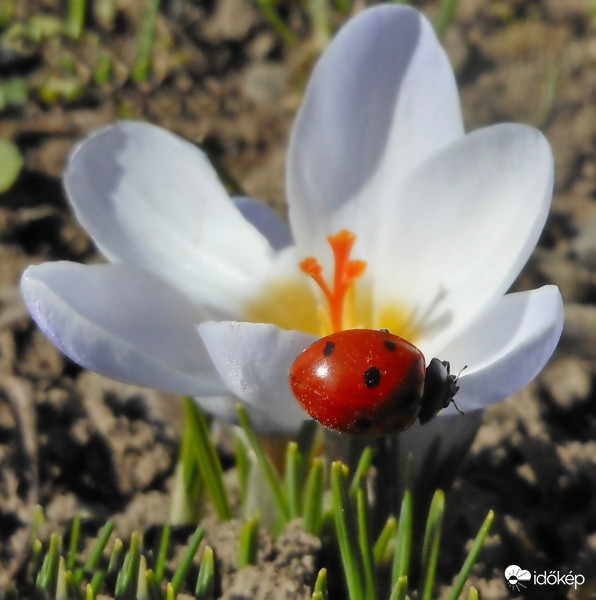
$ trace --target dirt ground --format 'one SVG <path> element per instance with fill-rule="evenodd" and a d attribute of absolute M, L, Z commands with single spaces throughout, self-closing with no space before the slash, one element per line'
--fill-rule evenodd
<path fill-rule="evenodd" d="M 26 104 L 9 106 L 0 116 L 0 135 L 15 141 L 27 162 L 14 188 L 0 196 L 0 587 L 22 578 L 33 508 L 37 503 L 45 507 L 48 531 L 66 526 L 76 512 L 88 515 L 90 534 L 108 515 L 115 515 L 120 536 L 165 521 L 180 428 L 177 400 L 156 392 L 107 381 L 68 362 L 31 324 L 16 287 L 26 265 L 59 258 L 87 262 L 101 259 L 71 215 L 61 190 L 60 176 L 68 149 L 85 134 L 122 116 L 141 118 L 163 126 L 201 144 L 249 195 L 263 199 L 284 211 L 284 164 L 289 131 L 312 61 L 309 26 L 302 3 L 283 3 L 281 14 L 299 40 L 295 46 L 283 42 L 251 0 L 172 0 L 161 4 L 150 80 L 140 85 L 129 82 L 141 2 L 124 2 L 112 21 L 90 12 L 87 26 L 94 36 L 77 42 L 53 37 L 7 50 L 0 39 L 0 82 L 25 76 L 35 90 Z M 544 373 L 522 392 L 487 411 L 477 439 L 450 494 L 440 575 L 445 586 L 463 557 L 461 545 L 474 535 L 489 508 L 497 512 L 497 521 L 472 580 L 485 599 L 534 598 L 596 598 L 596 404 L 593 392 L 596 363 L 596 18 L 588 0 L 462 0 L 444 41 L 458 77 L 467 129 L 510 120 L 539 126 L 553 145 L 556 163 L 556 187 L 552 212 L 537 249 L 515 286 L 519 290 L 553 282 L 561 288 L 566 304 L 566 325 L 560 347 Z M 259 564 L 239 576 L 230 571 L 225 598 L 306 598 L 315 571 L 317 543 L 291 530 L 282 541 L 265 541 Z M 89 83 L 77 98 L 43 96 L 51 77 L 65 77 L 65 55 L 71 57 L 67 73 L 85 81 L 90 78 L 90 64 L 102 49 L 114 59 L 114 73 L 110 84 Z M 562 585 L 533 585 L 519 592 L 508 588 L 502 572 L 511 563 L 534 572 L 582 573 L 585 583 L 574 590 Z M 54 0 L 19 0 L 16 15 L 22 19 L 39 14 L 64 16 L 64 3 Z M 233 526 L 212 524 L 209 535 L 223 557 L 226 537 L 234 537 Z M 437 2 L 413 2 L 432 18 L 437 14 Z M 287 548 L 299 548 L 300 560 Z"/>

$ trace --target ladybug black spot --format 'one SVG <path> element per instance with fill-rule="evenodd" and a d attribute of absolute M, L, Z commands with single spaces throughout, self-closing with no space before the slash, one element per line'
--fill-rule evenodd
<path fill-rule="evenodd" d="M 384 340 L 384 344 L 386 348 L 388 351 L 393 352 L 395 351 L 397 347 L 395 343 L 391 340 Z"/>
<path fill-rule="evenodd" d="M 323 352 L 323 353 L 325 357 L 329 357 L 333 352 L 335 348 L 335 343 L 331 341 L 327 341 L 325 345 Z"/>
<path fill-rule="evenodd" d="M 364 372 L 364 382 L 367 387 L 372 388 L 378 386 L 381 380 L 381 373 L 378 367 L 373 366 L 368 369 Z"/>

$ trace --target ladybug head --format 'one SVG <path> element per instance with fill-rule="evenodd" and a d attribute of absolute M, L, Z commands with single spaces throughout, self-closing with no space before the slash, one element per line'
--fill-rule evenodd
<path fill-rule="evenodd" d="M 433 358 L 427 368 L 425 376 L 424 387 L 418 419 L 422 425 L 433 419 L 439 411 L 448 407 L 452 401 L 460 414 L 464 414 L 457 407 L 454 401 L 454 397 L 459 389 L 457 384 L 458 376 L 450 374 L 450 363 Z"/>

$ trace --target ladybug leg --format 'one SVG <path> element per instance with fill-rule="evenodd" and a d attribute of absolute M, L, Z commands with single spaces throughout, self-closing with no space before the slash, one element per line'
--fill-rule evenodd
<path fill-rule="evenodd" d="M 442 361 L 436 358 L 433 358 L 427 368 L 425 378 L 424 391 L 421 400 L 421 406 L 418 417 L 421 424 L 425 424 L 435 417 L 438 412 L 447 407 L 453 402 L 458 412 L 462 413 L 455 404 L 453 399 L 459 389 L 457 384 L 458 376 L 450 374 L 450 363 L 447 361 Z"/>
<path fill-rule="evenodd" d="M 446 361 L 442 361 L 446 367 L 448 375 L 452 378 L 453 388 L 455 390 L 452 395 L 450 401 L 454 406 L 458 413 L 463 416 L 465 413 L 459 409 L 454 399 L 455 395 L 459 389 L 457 383 L 461 374 L 467 367 L 465 364 L 460 370 L 456 376 L 450 375 L 450 364 Z M 444 408 L 448 407 L 449 402 L 443 407 Z"/>

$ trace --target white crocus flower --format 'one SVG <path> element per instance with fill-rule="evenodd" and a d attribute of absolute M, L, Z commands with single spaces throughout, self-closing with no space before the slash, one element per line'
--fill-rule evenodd
<path fill-rule="evenodd" d="M 45 263 L 25 270 L 21 290 L 31 315 L 56 346 L 80 365 L 115 379 L 196 397 L 203 406 L 224 418 L 232 418 L 237 400 L 246 404 L 261 431 L 294 432 L 307 417 L 293 397 L 287 380 L 289 367 L 298 354 L 318 337 L 338 328 L 386 328 L 416 344 L 427 358 L 447 359 L 455 372 L 464 367 L 456 400 L 465 417 L 448 407 L 428 428 L 452 421 L 461 429 L 476 427 L 474 412 L 519 390 L 541 370 L 560 338 L 563 316 L 561 296 L 556 286 L 505 295 L 536 245 L 549 209 L 553 183 L 553 161 L 548 143 L 537 130 L 521 125 L 497 125 L 465 135 L 453 72 L 426 18 L 410 7 L 386 5 L 364 11 L 342 29 L 317 64 L 291 137 L 287 170 L 290 231 L 266 206 L 246 198 L 231 200 L 204 154 L 193 145 L 152 125 L 125 121 L 101 130 L 81 143 L 71 156 L 65 176 L 66 191 L 77 217 L 110 263 L 88 266 L 65 262 Z M 311 278 L 332 282 L 334 268 L 350 280 L 331 304 Z M 334 263 L 331 245 L 347 261 L 356 270 Z M 418 428 L 407 432 L 415 445 Z"/>

